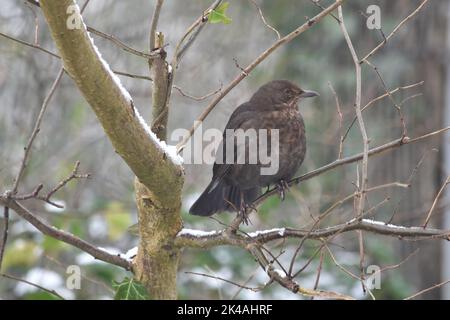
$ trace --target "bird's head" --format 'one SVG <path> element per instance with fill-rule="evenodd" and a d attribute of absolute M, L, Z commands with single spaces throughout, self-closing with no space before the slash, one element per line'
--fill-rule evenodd
<path fill-rule="evenodd" d="M 263 101 L 261 100 L 269 101 L 273 104 L 287 104 L 291 106 L 295 107 L 300 100 L 306 98 L 318 96 L 320 95 L 316 92 L 302 89 L 293 83 L 287 80 L 274 80 L 260 87 L 258 91 L 253 95 L 252 100 L 256 100 Z"/>

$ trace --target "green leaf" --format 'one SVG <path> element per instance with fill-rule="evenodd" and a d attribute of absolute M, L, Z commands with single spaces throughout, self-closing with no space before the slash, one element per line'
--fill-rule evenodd
<path fill-rule="evenodd" d="M 229 6 L 229 2 L 224 2 L 215 9 L 211 11 L 208 15 L 208 21 L 213 24 L 220 23 L 226 24 L 230 24 L 232 21 L 232 19 L 226 15 L 226 10 L 227 10 Z"/>
<path fill-rule="evenodd" d="M 125 277 L 121 283 L 114 281 L 112 285 L 116 292 L 115 296 L 115 300 L 146 300 L 150 299 L 146 289 L 143 285 L 132 278 Z"/>

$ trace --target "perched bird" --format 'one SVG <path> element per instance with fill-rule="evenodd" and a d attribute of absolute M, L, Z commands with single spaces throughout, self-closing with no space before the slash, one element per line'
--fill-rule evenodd
<path fill-rule="evenodd" d="M 226 126 L 223 136 L 222 145 L 218 150 L 224 152 L 221 160 L 226 159 L 226 151 L 227 139 L 237 139 L 226 134 L 227 129 L 241 129 L 245 130 L 252 129 L 258 130 L 265 129 L 270 133 L 274 129 L 278 129 L 278 170 L 272 174 L 266 175 L 261 174 L 261 168 L 269 166 L 260 162 L 254 163 L 248 163 L 251 150 L 248 139 L 244 143 L 244 148 L 247 152 L 244 163 L 237 161 L 238 157 L 234 154 L 232 164 L 225 161 L 218 161 L 216 153 L 216 161 L 213 167 L 213 176 L 211 182 L 190 209 L 190 214 L 202 216 L 210 216 L 218 212 L 229 211 L 236 211 L 245 215 L 246 210 L 261 193 L 261 188 L 276 184 L 283 200 L 288 181 L 292 178 L 304 160 L 306 149 L 305 129 L 303 119 L 298 110 L 298 103 L 300 99 L 318 96 L 317 92 L 304 90 L 287 80 L 274 80 L 260 87 L 248 102 L 242 104 L 233 112 Z M 242 140 L 240 147 L 235 140 L 234 152 L 243 145 Z M 271 145 L 267 146 L 267 152 L 271 152 Z"/>

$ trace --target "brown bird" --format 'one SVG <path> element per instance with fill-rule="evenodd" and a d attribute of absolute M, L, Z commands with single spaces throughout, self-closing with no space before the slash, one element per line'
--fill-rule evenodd
<path fill-rule="evenodd" d="M 261 188 L 276 184 L 281 197 L 283 200 L 287 187 L 287 183 L 294 175 L 304 160 L 306 149 L 305 129 L 303 119 L 299 112 L 297 103 L 304 98 L 319 96 L 316 92 L 304 90 L 287 80 L 275 80 L 261 86 L 249 101 L 239 106 L 232 114 L 226 126 L 223 136 L 222 146 L 220 146 L 216 155 L 216 161 L 213 167 L 213 176 L 211 182 L 190 209 L 190 214 L 202 216 L 210 216 L 217 212 L 230 211 L 239 212 L 245 216 L 247 209 L 261 193 Z M 278 169 L 270 174 L 262 174 L 261 168 L 267 168 L 274 164 L 272 157 L 270 163 L 264 163 L 258 158 L 257 162 L 250 162 L 251 157 L 256 151 L 250 147 L 251 139 L 238 142 L 236 136 L 226 135 L 227 129 L 232 129 L 235 133 L 237 129 L 255 129 L 257 133 L 261 129 L 266 129 L 270 138 L 274 129 L 278 129 L 278 163 L 275 164 Z M 234 154 L 231 161 L 227 161 L 226 146 L 229 139 L 234 140 Z M 267 143 L 266 154 L 276 150 L 272 143 Z M 245 159 L 238 156 L 238 150 L 245 150 Z M 262 138 L 258 135 L 256 147 L 261 147 L 260 142 Z M 223 153 L 223 157 L 218 157 L 219 151 Z M 260 152 L 260 148 L 256 148 L 257 152 Z"/>

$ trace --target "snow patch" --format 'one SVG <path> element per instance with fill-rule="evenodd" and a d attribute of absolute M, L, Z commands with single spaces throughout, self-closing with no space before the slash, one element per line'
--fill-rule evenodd
<path fill-rule="evenodd" d="M 129 250 L 124 254 L 120 254 L 120 258 L 121 257 L 125 259 L 130 261 L 137 255 L 138 251 L 138 247 L 135 247 Z"/>
<path fill-rule="evenodd" d="M 145 121 L 142 117 L 138 112 L 136 108 L 133 107 L 136 114 L 140 122 L 151 138 L 160 148 L 165 154 L 167 154 L 174 164 L 179 165 L 183 165 L 183 158 L 179 155 L 177 151 L 176 146 L 167 145 L 164 141 L 160 141 L 157 137 L 151 130 Z M 119 78 L 111 69 L 108 63 L 103 59 L 101 54 L 94 42 L 94 41 L 89 32 L 87 32 L 89 38 L 96 54 L 106 70 L 109 74 L 120 90 L 122 94 L 127 100 L 131 104 L 133 105 L 133 101 L 131 96 L 122 84 Z M 87 30 L 87 26 L 86 26 L 80 13 L 81 20 L 86 30 Z"/>
<path fill-rule="evenodd" d="M 108 72 L 115 83 L 120 90 L 122 94 L 127 100 L 130 103 L 132 103 L 132 99 L 130 94 L 129 93 L 122 84 L 119 78 L 111 69 L 109 65 L 103 58 L 100 52 L 95 44 L 93 39 L 90 34 L 87 30 L 87 26 L 84 22 L 82 15 L 80 14 L 81 23 L 82 22 L 87 33 L 89 39 L 99 59 L 106 70 Z M 77 4 L 78 10 L 79 14 L 80 13 L 80 9 Z"/>
<path fill-rule="evenodd" d="M 379 225 L 384 226 L 395 228 L 403 229 L 407 229 L 407 227 L 401 226 L 399 225 L 387 224 L 383 223 L 385 222 L 379 221 L 368 219 L 363 219 L 363 222 L 375 225 Z"/>
<path fill-rule="evenodd" d="M 149 136 L 155 143 L 165 154 L 169 156 L 173 163 L 177 165 L 182 165 L 184 160 L 183 159 L 177 152 L 176 146 L 168 145 L 167 146 L 166 142 L 160 140 L 156 135 L 150 128 L 146 122 L 140 114 L 137 109 L 135 109 L 135 113 L 139 121 Z"/>
<path fill-rule="evenodd" d="M 47 212 L 58 213 L 64 212 L 65 209 L 64 208 L 66 205 L 65 201 L 61 200 L 51 200 L 56 204 L 62 206 L 62 208 L 57 207 L 46 202 L 45 205 L 45 209 Z"/>
<path fill-rule="evenodd" d="M 267 235 L 273 233 L 277 233 L 281 236 L 284 236 L 285 234 L 286 229 L 284 228 L 276 228 L 272 229 L 260 231 L 257 231 L 249 233 L 247 234 L 251 237 L 255 237 Z"/>
<path fill-rule="evenodd" d="M 193 229 L 184 228 L 176 235 L 179 236 L 183 236 L 200 237 L 205 237 L 212 236 L 218 234 L 222 232 L 221 230 L 219 231 L 216 230 L 210 231 L 197 230 Z"/>
<path fill-rule="evenodd" d="M 287 277 L 286 273 L 282 270 L 280 269 L 274 269 L 273 271 L 279 276 L 283 278 Z"/>

